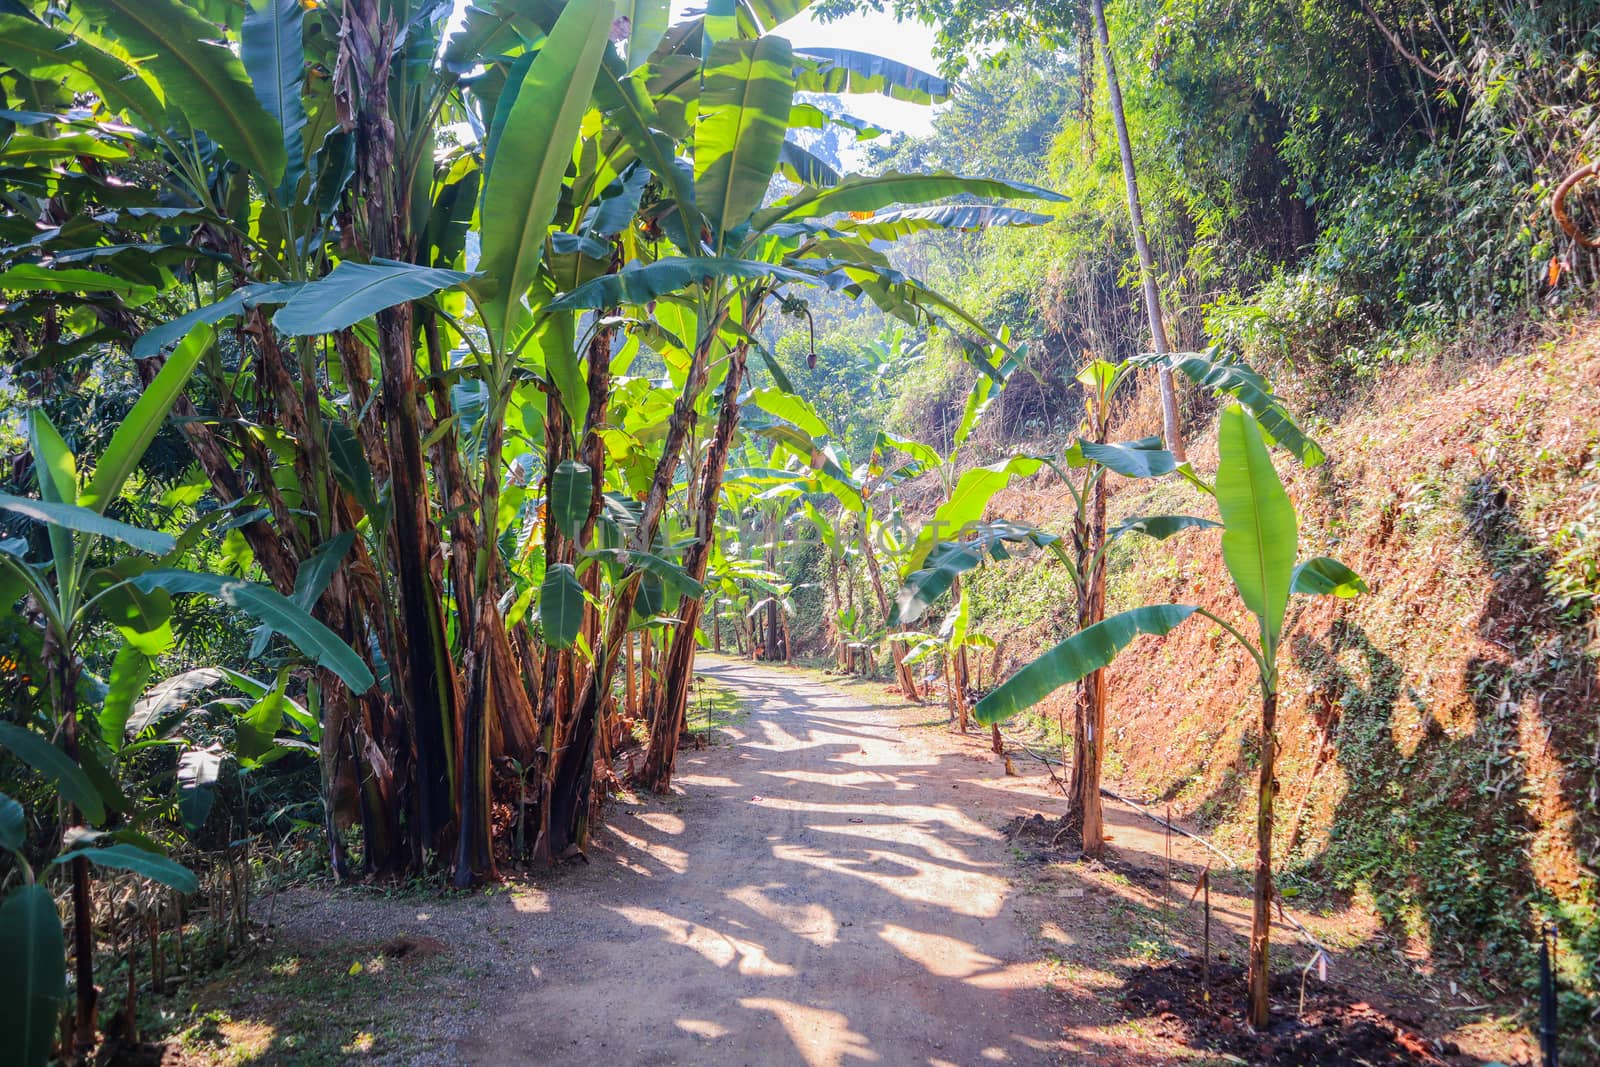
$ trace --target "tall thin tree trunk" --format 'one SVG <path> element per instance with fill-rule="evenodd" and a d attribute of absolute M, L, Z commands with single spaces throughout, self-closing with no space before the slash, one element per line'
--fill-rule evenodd
<path fill-rule="evenodd" d="M 1111 50 L 1103 0 L 1091 0 L 1092 14 L 1105 67 L 1110 108 L 1118 140 L 1135 247 L 1139 259 L 1144 300 L 1155 353 L 1164 354 L 1170 351 L 1157 285 L 1154 261 L 1148 243 L 1129 132 L 1114 58 Z M 1186 458 L 1171 369 L 1163 366 L 1158 371 L 1163 413 L 1163 430 L 1167 448 L 1182 463 Z"/>
<path fill-rule="evenodd" d="M 847 557 L 841 553 L 846 569 L 845 598 L 845 613 L 851 613 L 855 612 L 855 569 Z M 858 659 L 858 650 L 848 646 L 847 641 L 847 635 L 841 632 L 840 636 L 841 648 L 845 658 L 845 666 L 848 673 L 855 673 Z"/>
<path fill-rule="evenodd" d="M 1102 667 L 1084 678 L 1079 691 L 1078 729 L 1075 738 L 1075 771 L 1081 765 L 1081 772 L 1074 775 L 1078 788 L 1073 802 L 1082 816 L 1083 849 L 1086 855 L 1097 858 L 1102 854 L 1104 841 L 1103 818 L 1100 788 L 1105 752 L 1106 671 Z M 1090 549 L 1099 558 L 1088 574 L 1088 595 L 1080 616 L 1080 630 L 1104 619 L 1106 567 L 1104 554 L 1098 550 L 1104 544 L 1106 519 L 1105 482 L 1102 478 L 1095 482 L 1087 532 Z"/>
<path fill-rule="evenodd" d="M 655 653 L 653 636 L 648 629 L 639 632 L 637 636 L 639 642 L 640 666 L 639 692 L 640 708 L 645 717 L 653 722 L 653 710 L 654 706 L 652 677 L 655 666 Z"/>
<path fill-rule="evenodd" d="M 951 659 L 950 655 L 941 655 L 941 664 L 946 690 L 947 716 L 947 724 L 959 722 L 959 730 L 962 734 L 966 734 L 966 718 L 956 699 L 956 691 L 952 680 Z"/>
<path fill-rule="evenodd" d="M 1275 774 L 1277 693 L 1275 687 L 1263 684 L 1262 700 L 1262 749 L 1258 783 L 1257 849 L 1254 877 L 1252 924 L 1249 952 L 1249 1024 L 1258 1031 L 1269 1024 L 1270 944 L 1271 923 L 1273 810 L 1276 788 Z"/>
<path fill-rule="evenodd" d="M 775 596 L 769 598 L 766 613 L 765 627 L 767 636 L 767 646 L 765 658 L 769 661 L 776 661 L 783 658 L 783 651 L 779 646 L 781 642 L 779 623 L 780 608 Z M 768 567 L 772 570 L 773 564 L 769 562 Z"/>

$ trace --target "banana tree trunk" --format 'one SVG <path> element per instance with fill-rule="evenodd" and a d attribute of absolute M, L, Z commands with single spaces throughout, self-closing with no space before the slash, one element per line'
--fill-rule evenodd
<path fill-rule="evenodd" d="M 941 667 L 946 688 L 947 724 L 958 724 L 959 733 L 966 734 L 966 719 L 964 711 L 959 705 L 956 699 L 956 688 L 953 682 L 950 655 L 941 655 Z"/>
<path fill-rule="evenodd" d="M 454 412 L 446 377 L 445 355 L 436 315 L 427 312 L 422 325 L 430 374 L 430 395 L 433 407 L 428 437 L 435 439 L 429 456 L 440 491 L 440 504 L 451 517 L 449 580 L 459 612 L 479 600 L 474 590 L 482 535 L 472 519 L 483 510 L 463 467 L 458 431 L 450 420 Z M 538 743 L 538 717 L 523 680 L 523 666 L 505 618 L 497 611 L 483 611 L 473 627 L 485 631 L 486 654 L 492 666 L 494 718 L 490 723 L 491 757 L 510 756 L 523 763 L 532 757 Z M 490 542 L 488 568 L 492 584 L 490 600 L 497 602 L 504 585 L 503 567 Z"/>
<path fill-rule="evenodd" d="M 840 563 L 837 553 L 831 545 L 827 551 L 827 560 L 829 603 L 829 612 L 828 629 L 832 634 L 834 642 L 835 661 L 838 669 L 846 672 L 850 669 L 846 645 L 846 637 L 839 625 L 838 621 L 843 609 L 838 571 Z"/>
<path fill-rule="evenodd" d="M 1118 140 L 1134 242 L 1140 265 L 1143 294 L 1154 351 L 1163 355 L 1170 350 L 1156 279 L 1154 261 L 1148 243 L 1130 138 L 1115 60 L 1111 50 L 1103 0 L 1091 0 L 1092 15 L 1106 72 L 1109 103 Z M 1187 460 L 1176 401 L 1174 380 L 1170 369 L 1162 366 L 1158 371 L 1163 413 L 1163 432 L 1167 448 L 1181 462 Z"/>
<path fill-rule="evenodd" d="M 864 561 L 882 617 L 887 620 L 889 616 L 889 604 L 875 554 L 872 548 L 869 525 L 864 514 L 862 521 L 862 545 Z M 905 650 L 903 641 L 897 638 L 890 638 L 890 646 L 897 682 L 905 698 L 912 703 L 921 703 L 922 699 L 911 668 L 905 663 Z"/>
<path fill-rule="evenodd" d="M 601 647 L 597 640 L 601 620 L 592 605 L 586 606 L 583 629 L 593 647 L 606 658 L 604 683 L 599 681 L 602 662 L 593 663 L 584 682 L 579 682 L 575 655 L 570 650 L 553 653 L 562 664 L 566 693 L 583 695 L 571 705 L 574 712 L 567 720 L 567 729 L 551 748 L 545 859 L 562 857 L 571 847 L 586 848 L 594 766 L 603 710 L 609 697 L 614 659 L 621 645 Z M 578 550 L 589 544 L 604 503 L 603 489 L 605 450 L 600 434 L 606 421 L 614 327 L 596 329 L 589 343 L 587 384 L 590 400 L 577 458 L 590 468 L 590 507 L 576 540 L 563 543 L 561 560 L 576 563 Z M 595 566 L 585 573 L 585 589 L 597 599 L 601 571 Z M 631 615 L 632 600 L 622 610 Z"/>
<path fill-rule="evenodd" d="M 704 322 L 679 396 L 674 405 L 662 451 L 644 500 L 634 542 L 641 550 L 648 550 L 654 543 L 684 449 L 697 421 L 696 407 L 707 382 L 710 356 L 727 309 L 720 309 L 715 321 Z M 638 595 L 642 571 L 629 567 L 615 585 L 610 618 L 604 641 L 597 646 L 594 666 L 582 686 L 576 704 L 580 719 L 592 718 L 610 690 L 619 653 Z M 553 824 L 552 835 L 559 831 Z"/>
<path fill-rule="evenodd" d="M 1104 718 L 1105 700 L 1104 671 L 1099 670 L 1086 677 L 1078 688 L 1074 737 L 1074 772 L 1071 779 L 1072 806 L 1076 819 L 1080 823 L 1083 852 L 1086 856 L 1098 857 L 1103 854 L 1104 843 L 1103 810 L 1099 791 L 1104 757 Z"/>
<path fill-rule="evenodd" d="M 487 719 L 493 699 L 494 671 L 485 632 L 474 628 L 467 657 L 462 723 L 458 744 L 459 758 L 456 767 L 458 824 L 453 879 L 456 888 L 468 888 L 486 878 L 494 878 L 490 817 L 490 772 Z"/>
<path fill-rule="evenodd" d="M 656 668 L 656 658 L 653 637 L 649 630 L 641 630 L 637 636 L 640 654 L 640 710 L 648 721 L 653 721 L 654 707 L 652 679 Z"/>
<path fill-rule="evenodd" d="M 1262 1030 L 1269 1024 L 1270 947 L 1272 882 L 1272 840 L 1276 784 L 1275 780 L 1277 691 L 1275 686 L 1264 683 L 1262 701 L 1262 751 L 1258 782 L 1257 848 L 1254 878 L 1252 924 L 1249 951 L 1249 1007 L 1248 1020 L 1253 1029 Z"/>
<path fill-rule="evenodd" d="M 396 645 L 399 686 L 415 763 L 411 769 L 411 864 L 419 864 L 425 847 L 438 847 L 455 816 L 451 787 L 463 696 L 447 642 L 442 597 L 432 569 L 438 554 L 437 534 L 428 517 L 429 496 L 423 457 L 411 303 L 402 303 L 377 313 L 381 392 L 393 510 L 389 528 L 392 563 L 398 577 L 399 623 Z M 382 0 L 348 0 L 343 10 L 339 65 L 350 72 L 351 84 L 338 90 L 351 93 L 357 139 L 356 175 L 365 201 L 367 250 L 372 256 L 407 261 L 412 251 L 402 220 L 409 217 L 408 192 L 397 183 L 395 127 L 389 114 L 390 63 L 400 25 Z"/>
<path fill-rule="evenodd" d="M 669 652 L 643 770 L 644 781 L 658 793 L 668 792 L 692 681 L 697 627 L 704 605 L 704 597 L 680 597 L 677 631 Z M 747 350 L 740 345 L 730 359 L 718 421 L 703 462 L 700 479 L 700 496 L 695 513 L 696 541 L 686 552 L 684 568 L 695 581 L 704 582 L 712 547 L 723 479 L 731 445 L 739 420 L 739 395 L 744 375 Z"/>
<path fill-rule="evenodd" d="M 779 623 L 780 609 L 775 597 L 769 597 L 766 612 L 765 628 L 767 635 L 767 646 L 765 658 L 769 661 L 777 661 L 784 658 L 783 650 L 780 646 L 782 642 Z M 769 570 L 774 565 L 769 563 Z"/>
<path fill-rule="evenodd" d="M 73 1050 L 84 1063 L 89 1061 L 97 1040 L 96 1014 L 98 991 L 94 983 L 94 942 L 89 862 L 80 856 L 71 862 L 73 921 L 73 943 L 76 1002 L 73 1031 Z M 49 689 L 56 720 L 61 724 L 66 756 L 76 765 L 79 761 L 76 685 L 77 672 L 71 647 L 51 630 L 47 630 L 43 655 L 49 677 Z M 75 805 L 66 808 L 68 829 L 81 825 L 82 817 Z"/>
<path fill-rule="evenodd" d="M 625 636 L 622 654 L 624 661 L 625 680 L 624 685 L 624 706 L 627 717 L 637 720 L 639 716 L 636 686 L 636 657 L 634 653 L 636 642 L 635 635 Z"/>
<path fill-rule="evenodd" d="M 1103 852 L 1104 836 L 1100 789 L 1105 750 L 1106 677 L 1103 668 L 1090 673 L 1080 683 L 1076 692 L 1073 766 L 1071 778 L 1072 806 L 1081 823 L 1082 844 L 1085 855 L 1098 858 Z M 1079 613 L 1079 631 L 1104 620 L 1106 571 L 1104 554 L 1100 552 L 1105 536 L 1106 493 L 1104 479 L 1093 482 L 1087 520 L 1076 524 L 1075 536 L 1082 546 L 1079 556 L 1087 570 L 1079 570 L 1085 582 Z M 1090 560 L 1098 560 L 1089 568 Z"/>

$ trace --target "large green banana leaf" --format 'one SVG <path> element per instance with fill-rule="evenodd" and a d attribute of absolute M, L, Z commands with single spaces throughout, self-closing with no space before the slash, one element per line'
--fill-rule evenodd
<path fill-rule="evenodd" d="M 198 892 L 199 881 L 192 871 L 165 856 L 126 842 L 116 842 L 109 845 L 72 848 L 56 857 L 53 863 L 64 864 L 80 857 L 103 867 L 130 871 L 186 894 Z"/>
<path fill-rule="evenodd" d="M 847 264 L 840 266 L 823 281 L 832 288 L 837 288 L 852 296 L 867 295 L 880 310 L 919 328 L 931 321 L 946 323 L 960 331 L 968 330 L 991 346 L 1005 347 L 1004 343 L 981 322 L 953 301 L 918 281 L 895 271 L 876 267 Z M 976 346 L 965 346 L 968 358 L 980 371 L 993 375 L 996 369 L 985 359 L 972 358 L 983 349 Z"/>
<path fill-rule="evenodd" d="M 1066 196 L 1031 184 L 995 179 L 965 177 L 944 172 L 914 174 L 891 171 L 877 175 L 848 177 L 832 188 L 803 190 L 757 215 L 753 224 L 761 230 L 777 222 L 819 217 L 838 212 L 869 212 L 895 204 L 921 204 L 960 195 L 996 198 L 1023 198 L 1065 202 Z"/>
<path fill-rule="evenodd" d="M 1130 518 L 1119 523 L 1109 531 L 1108 537 L 1113 540 L 1131 532 L 1141 533 L 1157 540 L 1164 540 L 1184 530 L 1195 529 L 1218 528 L 1222 524 L 1206 518 L 1185 515 L 1165 514 Z"/>
<path fill-rule="evenodd" d="M 483 310 L 490 329 L 502 344 L 509 344 L 516 327 L 527 315 L 522 301 L 537 273 L 583 116 L 588 109 L 613 19 L 610 3 L 568 3 L 518 84 L 510 87 L 500 109 L 506 120 L 496 136 L 494 156 L 485 179 L 480 215 L 483 252 L 478 267 L 489 275 L 496 289 Z"/>
<path fill-rule="evenodd" d="M 651 264 L 594 279 L 559 297 L 548 306 L 552 310 L 591 309 L 643 304 L 698 283 L 727 278 L 760 279 L 765 278 L 815 285 L 819 280 L 816 276 L 776 264 L 728 257 L 671 257 L 658 260 Z"/>
<path fill-rule="evenodd" d="M 570 539 L 577 540 L 588 517 L 593 495 L 593 470 L 586 464 L 572 460 L 565 460 L 551 473 L 549 510 L 550 516 L 564 535 Z"/>
<path fill-rule="evenodd" d="M 668 189 L 681 210 L 688 211 L 694 203 L 693 189 L 690 179 L 676 164 L 676 152 L 671 137 L 662 131 L 665 124 L 642 78 L 629 76 L 622 61 L 608 49 L 602 56 L 606 71 L 595 82 L 595 94 L 597 101 L 630 149 Z"/>
<path fill-rule="evenodd" d="M 458 30 L 447 40 L 441 56 L 442 65 L 447 71 L 465 75 L 489 57 L 510 53 L 524 45 L 526 36 L 538 36 L 539 18 L 550 6 L 543 0 L 481 0 L 464 8 Z"/>
<path fill-rule="evenodd" d="M 320 545 L 312 555 L 300 563 L 297 569 L 291 601 L 306 611 L 312 610 L 338 571 L 355 540 L 355 532 L 347 530 L 336 535 Z M 273 631 L 268 625 L 261 625 L 255 633 L 246 658 L 256 660 L 267 650 Z"/>
<path fill-rule="evenodd" d="M 107 517 L 92 509 L 58 500 L 38 500 L 0 493 L 0 508 L 55 528 L 109 538 L 154 555 L 162 555 L 171 550 L 176 542 L 171 535 L 130 525 Z"/>
<path fill-rule="evenodd" d="M 159 123 L 166 106 L 149 83 L 126 62 L 83 41 L 69 36 L 32 18 L 10 13 L 0 13 L 0 48 L 6 65 L 33 79 L 42 80 L 62 79 L 67 87 L 76 91 L 95 93 L 113 111 L 140 118 L 151 123 Z"/>
<path fill-rule="evenodd" d="M 148 683 L 152 670 L 150 658 L 125 641 L 114 659 L 107 681 L 107 690 L 98 718 L 102 737 L 112 750 L 116 751 L 122 747 L 125 727 L 132 714 L 134 704 Z"/>
<path fill-rule="evenodd" d="M 292 282 L 288 283 L 260 283 L 242 286 L 221 300 L 201 307 L 147 330 L 136 339 L 132 348 L 133 358 L 140 359 L 155 355 L 163 348 L 187 336 L 196 324 L 212 324 L 260 305 L 286 303 L 305 283 Z"/>
<path fill-rule="evenodd" d="M 936 543 L 958 538 L 963 531 L 980 522 L 990 501 L 1016 477 L 1032 476 L 1042 465 L 1042 460 L 1027 456 L 1014 456 L 996 463 L 971 469 L 962 474 L 948 498 L 936 511 L 932 519 L 923 525 L 914 543 L 907 566 L 908 571 L 923 568 Z"/>
<path fill-rule="evenodd" d="M 1165 635 L 1199 609 L 1191 605 L 1168 604 L 1141 607 L 1117 614 L 1075 633 L 1025 666 L 977 703 L 973 713 L 980 723 L 997 723 L 1035 704 L 1062 686 L 1073 683 L 1110 664 L 1122 650 L 1140 634 Z"/>
<path fill-rule="evenodd" d="M 1165 449 L 1159 436 L 1130 441 L 1102 444 L 1085 440 L 1075 442 L 1077 451 L 1086 458 L 1098 463 L 1116 473 L 1131 478 L 1146 478 L 1159 477 L 1177 470 L 1177 460 Z"/>
<path fill-rule="evenodd" d="M 1298 543 L 1297 515 L 1279 478 L 1256 420 L 1235 402 L 1223 410 L 1219 424 L 1219 463 L 1216 478 L 1216 499 L 1223 523 L 1222 547 L 1225 563 L 1247 608 L 1258 618 L 1266 657 L 1270 663 L 1280 635 L 1295 568 Z"/>
<path fill-rule="evenodd" d="M 1343 599 L 1351 598 L 1368 591 L 1364 580 L 1346 565 L 1329 557 L 1315 557 L 1301 562 L 1295 567 L 1291 580 L 1291 594 L 1330 595 Z"/>
<path fill-rule="evenodd" d="M 775 417 L 785 420 L 816 439 L 827 439 L 833 436 L 831 428 L 817 413 L 811 404 L 802 397 L 777 388 L 767 388 L 752 392 L 747 402 Z"/>
<path fill-rule="evenodd" d="M 571 564 L 562 563 L 549 565 L 540 588 L 539 617 L 546 642 L 554 648 L 571 648 L 581 632 L 586 602 L 582 585 Z"/>
<path fill-rule="evenodd" d="M 87 487 L 77 500 L 80 505 L 102 513 L 118 493 L 149 447 L 187 383 L 200 358 L 210 347 L 213 332 L 208 326 L 196 325 L 178 346 L 117 428 L 103 452 Z"/>
<path fill-rule="evenodd" d="M 54 269 L 38 264 L 22 263 L 0 272 L 0 291 L 40 291 L 73 293 L 112 292 L 135 294 L 149 291 L 149 287 L 137 281 L 88 269 Z"/>
<path fill-rule="evenodd" d="M 474 277 L 471 273 L 424 266 L 376 258 L 372 263 L 342 262 L 328 275 L 299 287 L 273 318 L 273 325 L 288 335 L 316 335 L 332 333 L 350 327 L 384 309 L 463 284 Z"/>
<path fill-rule="evenodd" d="M 619 0 L 618 14 L 627 20 L 627 38 L 624 59 L 629 70 L 637 69 L 645 63 L 665 35 L 669 26 L 670 6 L 669 0 Z"/>
<path fill-rule="evenodd" d="M 907 576 L 890 611 L 888 622 L 890 627 L 915 623 L 935 602 L 951 588 L 956 578 L 980 565 L 986 556 L 996 560 L 1008 558 L 1005 543 L 1030 544 L 1044 548 L 1059 541 L 1058 537 L 1030 526 L 1004 521 L 980 525 L 969 540 L 938 542 L 928 556 L 925 565 Z"/>
<path fill-rule="evenodd" d="M 1324 451 L 1298 425 L 1264 378 L 1236 357 L 1224 354 L 1218 346 L 1204 352 L 1145 354 L 1134 358 L 1132 362 L 1148 366 L 1164 364 L 1202 387 L 1235 399 L 1254 417 L 1270 440 L 1288 451 L 1308 467 L 1315 467 L 1326 459 Z"/>
<path fill-rule="evenodd" d="M 785 177 L 797 184 L 827 187 L 835 185 L 842 179 L 840 174 L 828 163 L 813 153 L 790 140 L 784 140 L 779 157 L 779 166 Z"/>
<path fill-rule="evenodd" d="M 770 32 L 812 6 L 814 0 L 740 0 L 734 5 L 736 22 L 739 33 L 746 37 L 754 37 Z"/>
<path fill-rule="evenodd" d="M 6 1037 L 8 1060 L 22 1067 L 43 1067 L 49 1060 L 56 1035 L 60 1003 L 66 990 L 65 951 L 61 920 L 50 892 L 43 884 L 22 885 L 7 895 L 0 907 L 0 1030 Z"/>
<path fill-rule="evenodd" d="M 879 55 L 835 48 L 803 48 L 797 50 L 797 86 L 801 91 L 827 93 L 875 93 L 914 103 L 930 104 L 947 100 L 953 87 L 945 79 Z"/>
<path fill-rule="evenodd" d="M 308 122 L 301 93 L 304 76 L 303 19 L 305 9 L 300 0 L 250 0 L 250 9 L 244 17 L 240 37 L 240 55 L 259 101 L 280 126 L 286 162 L 284 174 L 277 187 L 280 200 L 287 201 L 296 188 L 305 166 L 303 130 Z"/>
<path fill-rule="evenodd" d="M 293 602 L 268 586 L 218 575 L 169 569 L 155 569 L 132 580 L 134 586 L 147 594 L 159 588 L 175 595 L 198 594 L 209 596 L 228 607 L 241 611 L 283 635 L 303 653 L 336 674 L 356 693 L 366 692 L 375 681 L 365 663 L 332 631 Z"/>
<path fill-rule="evenodd" d="M 0 745 L 11 751 L 16 757 L 53 782 L 61 797 L 78 808 L 86 821 L 92 825 L 102 822 L 106 816 L 102 796 L 78 764 L 61 749 L 39 733 L 13 723 L 0 722 Z"/>
<path fill-rule="evenodd" d="M 873 240 L 894 240 L 926 229 L 980 230 L 995 226 L 1022 225 L 1040 225 L 1053 221 L 1051 216 L 1006 206 L 990 204 L 942 204 L 925 207 L 878 212 L 867 219 L 840 221 L 838 229 Z"/>
<path fill-rule="evenodd" d="M 712 225 L 717 250 L 722 251 L 727 232 L 747 219 L 761 204 L 780 161 L 794 89 L 791 47 L 781 37 L 764 37 L 754 41 L 730 40 L 716 42 L 706 60 L 694 135 L 696 203 Z"/>
<path fill-rule="evenodd" d="M 41 497 L 41 504 L 59 508 L 75 506 L 79 485 L 75 456 L 42 408 L 36 408 L 28 413 L 28 437 Z M 50 542 L 59 594 L 65 596 L 76 574 L 74 559 L 75 543 L 72 527 L 35 514 L 30 516 L 36 521 L 49 522 L 48 537 Z"/>
<path fill-rule="evenodd" d="M 190 127 L 206 132 L 231 157 L 274 187 L 283 179 L 286 161 L 282 128 L 261 104 L 242 62 L 227 45 L 216 42 L 218 28 L 178 0 L 79 0 L 76 6 L 135 55 L 145 57 L 142 64 L 157 80 L 169 104 Z"/>

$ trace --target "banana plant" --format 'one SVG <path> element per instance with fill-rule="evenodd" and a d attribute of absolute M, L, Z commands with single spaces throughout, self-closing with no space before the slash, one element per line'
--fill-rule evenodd
<path fill-rule="evenodd" d="M 1052 692 L 1105 668 L 1141 634 L 1164 636 L 1193 615 L 1202 616 L 1227 633 L 1250 658 L 1257 671 L 1261 702 L 1261 758 L 1258 791 L 1254 903 L 1249 965 L 1250 995 L 1248 1021 L 1257 1029 L 1267 1025 L 1273 816 L 1277 745 L 1278 659 L 1289 598 L 1296 594 L 1353 597 L 1366 590 L 1362 579 L 1339 561 L 1324 556 L 1298 561 L 1298 517 L 1275 470 L 1261 423 L 1236 401 L 1222 411 L 1219 427 L 1219 462 L 1214 489 L 1220 524 L 1223 557 L 1239 599 L 1253 621 L 1253 636 L 1213 611 L 1199 605 L 1163 604 L 1134 608 L 1085 627 L 1029 663 L 978 702 L 975 712 L 980 722 L 999 722 L 1037 703 Z M 1149 530 L 1171 529 L 1195 523 L 1188 516 L 1154 516 L 1133 521 Z"/>
<path fill-rule="evenodd" d="M 926 444 L 882 434 L 879 445 L 909 455 L 920 472 L 936 476 L 942 500 L 929 520 L 920 527 L 898 571 L 903 591 L 912 575 L 923 569 L 937 544 L 957 541 L 980 523 L 992 499 L 1015 478 L 1033 475 L 1043 464 L 1036 457 L 1017 455 L 963 472 L 958 469 L 965 448 L 1024 356 L 1022 352 L 1012 352 L 1003 344 L 978 358 L 984 370 L 970 389 L 947 455 Z M 970 675 L 966 641 L 954 641 L 945 648 L 952 684 L 946 688 L 954 719 L 963 734 L 968 730 Z M 947 618 L 949 633 L 965 632 L 970 608 L 958 574 L 951 572 L 947 590 L 954 602 Z M 916 596 L 901 594 L 887 615 L 890 627 L 916 623 L 928 604 Z M 1000 752 L 1001 742 L 998 731 L 993 731 L 993 745 Z M 1001 332 L 1002 342 L 1009 341 L 1009 332 Z"/>
<path fill-rule="evenodd" d="M 39 730 L 5 723 L 0 739 L 13 754 L 53 781 L 68 806 L 65 829 L 72 846 L 60 859 L 71 865 L 77 1000 L 74 1046 L 81 1053 L 95 1044 L 92 926 L 89 863 L 128 865 L 131 845 L 119 842 L 112 853 L 96 846 L 97 828 L 129 804 L 105 769 L 109 750 L 104 740 L 81 732 L 80 646 L 96 626 L 113 626 L 125 640 L 106 700 L 114 702 L 140 665 L 172 645 L 171 596 L 204 594 L 271 627 L 359 693 L 374 684 L 366 665 L 335 635 L 293 602 L 265 585 L 176 568 L 184 547 L 170 534 L 122 523 L 108 514 L 213 339 L 209 326 L 197 326 L 189 333 L 114 434 L 91 475 L 80 477 L 79 461 L 47 417 L 37 408 L 28 415 L 28 436 L 40 494 L 37 499 L 0 494 L 0 509 L 44 525 L 49 556 L 31 560 L 25 541 L 0 544 L 0 600 L 8 607 L 25 596 L 42 619 L 46 702 L 30 719 Z M 170 861 L 153 852 L 133 857 L 149 870 L 165 872 L 192 892 L 194 879 L 171 875 Z"/>
<path fill-rule="evenodd" d="M 803 499 L 795 519 L 808 525 L 823 549 L 827 596 L 827 624 L 832 637 L 836 669 L 847 673 L 853 670 L 856 657 L 851 646 L 862 639 L 857 629 L 861 619 L 851 597 L 841 587 L 840 575 L 844 573 L 853 594 L 854 550 L 837 519 L 821 509 L 822 500 Z"/>
<path fill-rule="evenodd" d="M 1002 521 L 973 527 L 1003 483 L 1006 465 L 969 471 L 970 491 L 953 493 L 944 523 L 925 527 L 897 600 L 898 618 L 916 620 L 941 596 L 959 589 L 960 576 L 990 558 L 1006 558 L 1004 546 L 1028 544 L 1048 549 L 1063 566 L 1073 586 L 1078 630 L 1085 630 L 1104 620 L 1106 556 L 1113 541 L 1135 532 L 1161 541 L 1180 532 L 1215 526 L 1211 520 L 1190 516 L 1160 516 L 1121 523 L 1108 531 L 1105 514 L 1108 476 L 1140 479 L 1177 475 L 1210 492 L 1188 465 L 1163 448 L 1161 438 L 1109 442 L 1113 402 L 1134 381 L 1139 370 L 1159 363 L 1218 396 L 1236 399 L 1269 432 L 1272 441 L 1310 467 L 1325 459 L 1320 447 L 1299 428 L 1265 380 L 1236 357 L 1215 350 L 1139 357 L 1116 366 L 1096 359 L 1083 368 L 1076 379 L 1084 394 L 1085 417 L 1074 443 L 1049 463 L 1073 499 L 1070 554 L 1055 536 L 1029 526 Z M 1099 784 L 1104 757 L 1105 688 L 1103 671 L 1097 670 L 1079 679 L 1074 704 L 1068 801 L 1085 853 L 1099 856 L 1104 840 Z M 985 382 L 980 381 L 969 399 L 968 413 Z"/>

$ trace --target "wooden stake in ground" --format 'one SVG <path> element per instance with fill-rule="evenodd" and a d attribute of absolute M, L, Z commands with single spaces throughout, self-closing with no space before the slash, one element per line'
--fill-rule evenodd
<path fill-rule="evenodd" d="M 1202 996 L 1208 1004 L 1210 1000 L 1210 947 L 1211 909 L 1209 895 L 1209 873 L 1210 869 L 1209 864 L 1201 873 L 1196 893 L 1203 894 L 1202 966 L 1201 978 L 1202 982 Z"/>

